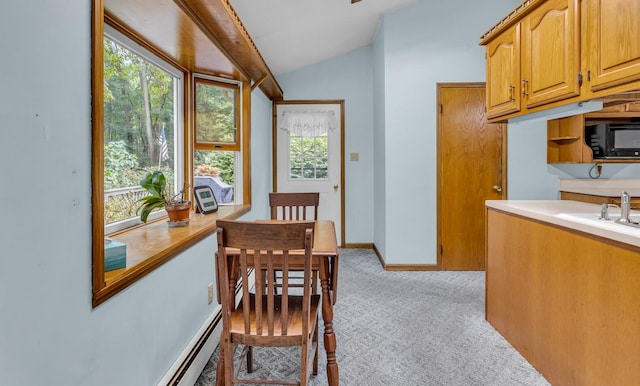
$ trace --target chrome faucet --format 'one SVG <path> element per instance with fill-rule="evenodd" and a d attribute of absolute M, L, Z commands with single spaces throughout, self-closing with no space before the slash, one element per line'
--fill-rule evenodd
<path fill-rule="evenodd" d="M 630 215 L 630 196 L 628 192 L 624 191 L 621 196 L 621 206 L 620 204 L 621 212 L 621 217 L 615 222 L 624 223 L 629 223 L 631 222 Z"/>
<path fill-rule="evenodd" d="M 604 203 L 601 206 L 601 214 L 599 219 L 609 221 L 610 219 L 608 211 L 609 205 L 610 204 Z"/>

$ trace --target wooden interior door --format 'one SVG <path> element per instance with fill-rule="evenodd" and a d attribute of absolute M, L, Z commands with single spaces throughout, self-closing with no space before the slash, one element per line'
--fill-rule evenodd
<path fill-rule="evenodd" d="M 485 250 L 485 200 L 503 199 L 506 195 L 506 127 L 502 124 L 487 124 L 485 109 L 485 83 L 465 83 L 453 84 L 438 84 L 438 242 L 438 266 L 444 270 L 483 270 L 485 266 L 484 254 Z"/>

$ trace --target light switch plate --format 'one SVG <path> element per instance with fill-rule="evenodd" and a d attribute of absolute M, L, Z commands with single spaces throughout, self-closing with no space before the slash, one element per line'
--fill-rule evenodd
<path fill-rule="evenodd" d="M 356 153 L 350 153 L 350 160 L 353 161 L 359 161 L 359 153 L 355 152 Z"/>

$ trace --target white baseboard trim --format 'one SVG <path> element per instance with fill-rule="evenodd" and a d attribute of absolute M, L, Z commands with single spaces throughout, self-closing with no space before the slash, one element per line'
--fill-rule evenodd
<path fill-rule="evenodd" d="M 221 309 L 219 305 L 205 322 L 180 355 L 158 383 L 158 386 L 193 386 L 202 372 L 218 344 L 220 335 L 222 330 Z"/>

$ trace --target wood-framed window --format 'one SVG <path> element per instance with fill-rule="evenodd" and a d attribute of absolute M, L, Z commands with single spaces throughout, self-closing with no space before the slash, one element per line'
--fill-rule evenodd
<path fill-rule="evenodd" d="M 236 197 L 239 197 L 242 186 L 236 177 L 242 164 L 241 149 L 241 117 L 240 113 L 241 99 L 241 83 L 197 75 L 194 79 L 194 95 L 193 112 L 195 132 L 194 137 L 194 185 L 206 185 L 211 187 L 219 205 L 226 205 L 235 203 Z"/>
<path fill-rule="evenodd" d="M 173 184 L 178 188 L 193 186 L 195 136 L 193 104 L 195 83 L 193 68 L 187 67 L 191 61 L 182 62 L 165 54 L 138 33 L 106 15 L 100 0 L 94 0 L 92 51 L 92 254 L 93 307 L 98 306 L 199 241 L 215 232 L 215 219 L 220 218 L 235 219 L 250 210 L 250 156 L 248 144 L 250 140 L 250 83 L 239 74 L 237 80 L 230 79 L 222 83 L 233 91 L 233 143 L 211 143 L 206 146 L 233 152 L 234 199 L 215 214 L 197 217 L 193 215 L 188 227 L 167 229 L 163 210 L 157 214 L 158 218 L 145 225 L 140 224 L 119 229 L 107 227 L 105 211 L 105 177 L 119 178 L 124 176 L 106 176 L 116 169 L 117 173 L 127 174 L 138 168 L 171 167 Z M 144 69 L 157 75 L 161 73 L 152 64 L 162 69 L 172 80 L 163 85 L 153 84 L 155 94 L 146 96 L 151 100 L 146 101 L 143 92 L 138 98 L 149 107 L 140 118 L 127 120 L 122 113 L 117 120 L 105 113 L 105 109 L 118 108 L 107 104 L 114 102 L 109 92 L 123 92 L 121 88 L 110 89 L 104 85 L 112 80 L 110 70 L 105 71 L 106 55 L 119 53 L 143 64 Z M 125 156 L 117 168 L 109 170 L 105 165 L 106 145 L 115 126 L 111 124 L 119 120 L 133 126 L 134 120 L 140 133 L 144 132 L 145 139 L 136 139 L 134 127 L 130 127 L 129 133 L 116 133 L 124 139 L 132 139 L 133 144 L 144 142 L 148 153 L 140 157 L 126 140 L 109 150 Z M 126 246 L 126 267 L 111 269 L 106 259 L 107 245 Z M 154 110 L 161 100 L 174 103 L 163 112 Z M 168 149 L 165 156 L 159 141 L 163 137 Z M 140 80 L 139 88 L 144 81 L 140 71 L 132 71 Z M 143 166 L 132 161 L 146 156 Z M 172 83 L 172 91 L 160 89 Z M 129 220 L 136 222 L 139 218 L 134 214 Z M 105 42 L 110 46 L 111 52 L 105 51 Z M 124 61 L 120 70 L 131 64 Z M 187 189 L 187 196 L 191 199 L 191 189 Z M 147 136 L 149 125 L 152 131 Z M 139 56 L 127 56 L 133 53 Z"/>
<path fill-rule="evenodd" d="M 184 154 L 183 104 L 184 100 L 184 72 L 156 55 L 109 25 L 105 25 L 104 44 L 104 121 L 103 125 L 104 151 L 104 205 L 105 233 L 107 234 L 141 224 L 137 211 L 140 205 L 138 199 L 147 194 L 138 182 L 148 173 L 160 169 L 166 175 L 175 194 L 184 186 L 183 160 Z M 149 215 L 150 220 L 166 215 L 163 209 Z"/>
<path fill-rule="evenodd" d="M 229 82 L 200 77 L 194 77 L 194 103 L 193 108 L 195 131 L 195 150 L 224 150 L 239 151 L 241 138 L 240 125 L 240 85 L 236 82 Z"/>

